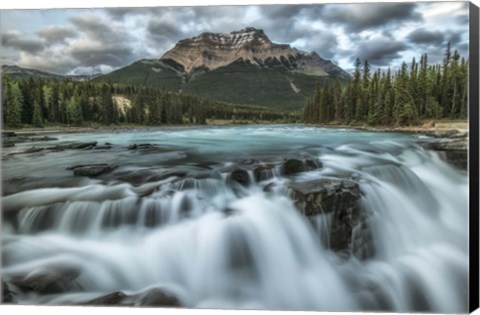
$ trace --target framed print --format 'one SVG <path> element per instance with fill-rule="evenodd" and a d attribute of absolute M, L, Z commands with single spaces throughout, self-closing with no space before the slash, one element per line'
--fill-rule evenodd
<path fill-rule="evenodd" d="M 1 295 L 3 305 L 98 307 L 162 308 L 339 312 L 466 313 L 478 309 L 478 115 L 478 6 L 467 1 L 399 2 L 222 5 L 80 8 L 0 9 L 1 115 Z"/>

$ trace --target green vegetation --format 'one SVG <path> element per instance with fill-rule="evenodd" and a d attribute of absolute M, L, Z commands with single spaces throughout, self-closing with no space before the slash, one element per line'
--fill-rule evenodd
<path fill-rule="evenodd" d="M 183 78 L 182 75 L 177 72 L 160 61 L 152 60 L 140 60 L 126 67 L 122 68 L 100 77 L 94 79 L 95 82 L 111 82 L 132 85 L 149 87 L 161 89 L 165 89 L 169 91 L 178 92 L 181 87 Z"/>
<path fill-rule="evenodd" d="M 243 104 L 259 106 L 282 110 L 298 110 L 302 108 L 306 100 L 313 95 L 317 83 L 323 84 L 328 78 L 324 76 L 314 76 L 290 71 L 281 65 L 277 66 L 259 67 L 248 62 L 238 61 L 223 67 L 187 78 L 162 62 L 151 60 L 137 61 L 131 65 L 95 79 L 98 82 L 110 82 L 165 89 L 174 92 L 181 91 L 185 93 L 223 102 L 238 104 Z M 298 89 L 298 93 L 293 89 L 290 82 Z"/>
<path fill-rule="evenodd" d="M 205 73 L 189 81 L 183 88 L 184 91 L 193 95 L 197 95 L 231 103 L 249 104 L 284 110 L 297 110 L 301 108 L 305 102 L 307 98 L 313 95 L 316 84 L 325 82 L 327 77 L 321 77 L 309 76 L 304 74 L 291 72 L 282 67 L 268 67 L 262 68 L 242 61 L 238 61 L 227 66 L 216 69 Z M 296 93 L 289 82 L 292 82 L 300 91 Z"/>
<path fill-rule="evenodd" d="M 380 69 L 371 75 L 371 68 L 367 60 L 362 64 L 357 58 L 353 78 L 345 88 L 338 82 L 329 82 L 325 85 L 317 87 L 314 97 L 308 100 L 305 106 L 304 119 L 306 123 L 366 124 L 371 125 L 401 126 L 418 124 L 421 119 L 467 119 L 468 61 L 460 56 L 456 50 L 453 54 L 448 43 L 443 64 L 428 65 L 428 58 L 427 54 L 422 55 L 419 64 L 414 58 L 409 66 L 404 62 L 396 73 L 392 74 L 390 69 L 383 73 Z"/>
<path fill-rule="evenodd" d="M 300 121 L 300 113 L 293 113 L 278 111 L 273 111 L 267 108 L 244 105 L 234 105 L 222 102 L 208 100 L 204 98 L 147 87 L 139 87 L 132 85 L 100 83 L 91 81 L 81 82 L 66 80 L 49 80 L 43 79 L 13 80 L 5 76 L 3 82 L 3 117 L 5 126 L 15 128 L 30 125 L 37 127 L 45 125 L 56 125 L 81 126 L 95 124 L 109 125 L 114 124 L 137 124 L 157 126 L 162 125 L 185 124 L 206 124 L 207 119 L 212 120 L 229 120 L 233 122 L 248 121 L 263 121 L 296 122 Z"/>

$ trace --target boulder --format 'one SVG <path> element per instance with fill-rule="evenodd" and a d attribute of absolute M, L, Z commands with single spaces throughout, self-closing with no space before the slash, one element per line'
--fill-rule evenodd
<path fill-rule="evenodd" d="M 306 171 L 314 170 L 322 167 L 323 165 L 321 163 L 310 157 L 305 157 L 301 156 L 300 158 L 290 158 L 285 160 L 282 165 L 282 171 L 284 175 L 290 175 Z"/>
<path fill-rule="evenodd" d="M 55 151 L 60 151 L 76 149 L 87 149 L 95 147 L 97 143 L 96 141 L 92 142 L 82 142 L 69 144 L 61 145 L 55 145 L 57 146 L 47 148 L 48 150 Z"/>
<path fill-rule="evenodd" d="M 147 306 L 168 307 L 180 307 L 182 306 L 180 302 L 177 297 L 170 293 L 158 288 L 150 289 L 147 293 L 141 295 L 134 305 L 137 306 Z"/>
<path fill-rule="evenodd" d="M 79 165 L 66 168 L 73 171 L 74 176 L 84 176 L 93 177 L 106 173 L 113 171 L 114 169 L 118 167 L 118 165 L 104 164 L 92 164 L 88 165 Z"/>
<path fill-rule="evenodd" d="M 373 255 L 372 242 L 366 237 L 371 236 L 368 225 L 367 220 L 370 214 L 360 206 L 361 191 L 357 183 L 343 179 L 319 179 L 298 183 L 293 183 L 288 186 L 289 192 L 298 210 L 303 214 L 310 218 L 319 215 L 331 214 L 332 218 L 329 233 L 329 244 L 324 244 L 334 251 L 358 255 L 359 258 L 365 259 Z M 354 230 L 359 232 L 354 234 Z"/>
<path fill-rule="evenodd" d="M 128 150 L 136 150 L 138 148 L 137 144 L 133 144 L 128 146 Z"/>
<path fill-rule="evenodd" d="M 267 180 L 273 177 L 273 170 L 274 166 L 269 164 L 267 165 L 261 164 L 263 165 L 258 165 L 254 166 L 253 171 L 254 177 L 256 182 Z"/>
<path fill-rule="evenodd" d="M 342 209 L 350 208 L 356 205 L 361 196 L 360 190 L 357 184 L 351 181 L 338 179 L 318 179 L 304 182 L 293 183 L 288 186 L 289 191 L 299 211 L 308 216 L 332 212 Z"/>
<path fill-rule="evenodd" d="M 448 163 L 458 168 L 463 170 L 467 170 L 468 166 L 468 133 L 455 133 L 447 138 L 443 138 L 432 142 L 424 143 L 423 144 L 424 147 L 429 150 L 433 150 L 439 152 Z"/>
<path fill-rule="evenodd" d="M 65 292 L 75 287 L 75 280 L 80 274 L 80 270 L 72 267 L 56 266 L 53 268 L 46 269 L 38 268 L 25 275 L 19 275 L 13 276 L 10 282 L 22 291 L 27 292 L 34 292 L 38 294 L 52 294 Z"/>
<path fill-rule="evenodd" d="M 122 305 L 122 302 L 128 297 L 125 293 L 118 291 L 116 291 L 111 293 L 94 299 L 87 302 L 86 304 L 89 305 L 105 306 L 110 305 Z"/>
<path fill-rule="evenodd" d="M 305 171 L 304 163 L 300 160 L 291 158 L 293 159 L 288 159 L 283 162 L 282 166 L 283 174 L 288 175 L 299 173 Z"/>
<path fill-rule="evenodd" d="M 6 282 L 5 283 L 2 279 L 1 281 L 2 285 L 2 298 L 1 303 L 7 304 L 8 303 L 12 303 L 14 302 L 14 298 L 13 293 L 10 289 Z"/>
<path fill-rule="evenodd" d="M 243 186 L 248 186 L 250 183 L 250 178 L 248 173 L 246 170 L 238 168 L 239 169 L 234 170 L 230 175 L 230 180 L 238 183 L 242 185 Z"/>

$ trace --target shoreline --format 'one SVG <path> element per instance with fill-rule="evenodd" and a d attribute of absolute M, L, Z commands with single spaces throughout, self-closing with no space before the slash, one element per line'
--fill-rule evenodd
<path fill-rule="evenodd" d="M 377 132 L 407 133 L 414 134 L 423 134 L 433 136 L 437 134 L 442 135 L 446 135 L 454 133 L 465 133 L 468 135 L 468 129 L 460 128 L 455 128 L 456 125 L 468 125 L 468 121 L 460 121 L 442 122 L 426 124 L 415 126 L 405 126 L 401 127 L 385 126 L 350 125 L 334 124 L 312 124 L 296 123 L 264 122 L 254 123 L 240 122 L 234 123 L 226 121 L 216 121 L 215 123 L 202 125 L 198 124 L 166 125 L 160 126 L 138 125 L 100 126 L 58 126 L 36 127 L 28 127 L 15 129 L 13 128 L 2 128 L 2 134 L 4 138 L 6 134 L 13 134 L 21 136 L 54 134 L 65 133 L 83 133 L 96 132 L 100 133 L 117 132 L 129 132 L 141 130 L 151 131 L 185 129 L 194 129 L 214 127 L 224 127 L 258 125 L 302 125 L 310 127 L 323 128 L 329 128 L 333 129 L 338 128 L 362 131 Z M 438 124 L 447 125 L 440 129 L 435 126 Z M 447 126 L 452 125 L 452 127 Z"/>

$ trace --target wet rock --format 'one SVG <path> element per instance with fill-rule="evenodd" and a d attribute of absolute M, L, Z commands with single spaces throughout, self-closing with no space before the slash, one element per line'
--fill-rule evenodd
<path fill-rule="evenodd" d="M 10 140 L 3 140 L 2 143 L 2 148 L 11 148 L 15 146 L 15 142 Z"/>
<path fill-rule="evenodd" d="M 1 303 L 7 304 L 8 303 L 13 303 L 14 301 L 14 294 L 10 289 L 6 282 L 3 281 L 3 279 L 1 280 L 2 284 L 2 299 Z"/>
<path fill-rule="evenodd" d="M 468 166 L 468 133 L 455 133 L 447 138 L 443 138 L 432 142 L 422 143 L 423 147 L 429 150 L 433 150 L 439 152 L 445 160 L 450 164 L 458 168 L 463 170 L 467 170 Z"/>
<path fill-rule="evenodd" d="M 299 173 L 305 171 L 305 169 L 304 165 L 302 161 L 298 159 L 287 159 L 283 164 L 282 166 L 283 172 L 285 175 L 289 175 Z"/>
<path fill-rule="evenodd" d="M 300 212 L 308 217 L 319 215 L 331 214 L 332 218 L 329 234 L 329 248 L 335 251 L 346 251 L 348 254 L 357 252 L 359 257 L 363 259 L 372 255 L 374 251 L 372 243 L 368 243 L 368 238 L 362 238 L 369 235 L 367 220 L 370 214 L 360 206 L 361 192 L 357 183 L 351 181 L 338 179 L 319 179 L 306 182 L 298 183 L 293 183 L 288 186 L 289 192 L 297 208 Z M 360 229 L 364 233 L 357 232 L 357 239 L 352 238 L 354 229 Z"/>
<path fill-rule="evenodd" d="M 358 202 L 361 196 L 360 190 L 357 184 L 348 180 L 332 179 L 319 179 L 305 182 L 293 183 L 289 185 L 289 191 L 298 209 L 304 214 L 308 216 L 313 215 L 332 212 L 341 209 L 352 207 Z"/>
<path fill-rule="evenodd" d="M 85 176 L 92 177 L 97 176 L 101 174 L 108 173 L 112 171 L 116 168 L 118 167 L 118 165 L 104 164 L 93 164 L 89 165 L 80 165 L 67 168 L 68 169 L 73 171 L 74 176 Z"/>
<path fill-rule="evenodd" d="M 273 190 L 277 185 L 274 183 L 270 183 L 268 184 L 263 187 L 263 191 L 266 192 L 272 192 Z"/>
<path fill-rule="evenodd" d="M 39 268 L 26 275 L 15 276 L 9 281 L 22 291 L 27 292 L 34 292 L 38 294 L 52 294 L 65 292 L 75 287 L 76 285 L 75 280 L 80 274 L 80 270 L 76 268 L 61 266 L 55 266 L 54 268 L 46 269 Z"/>
<path fill-rule="evenodd" d="M 180 307 L 182 306 L 180 302 L 177 297 L 170 293 L 158 288 L 155 288 L 150 290 L 146 293 L 140 296 L 140 298 L 135 302 L 134 306 L 147 306 L 168 307 Z"/>
<path fill-rule="evenodd" d="M 247 171 L 243 169 L 237 169 L 233 171 L 230 176 L 230 180 L 231 180 L 240 184 L 244 186 L 248 186 L 250 184 L 250 180 L 249 175 Z"/>
<path fill-rule="evenodd" d="M 97 142 L 95 141 L 93 142 L 85 142 L 75 143 L 63 145 L 55 145 L 57 146 L 47 148 L 48 150 L 55 151 L 60 151 L 76 149 L 83 149 L 92 148 L 96 146 Z"/>
<path fill-rule="evenodd" d="M 128 150 L 135 150 L 139 147 L 138 146 L 137 144 L 133 144 L 128 146 Z"/>
<path fill-rule="evenodd" d="M 14 132 L 6 131 L 2 131 L 2 137 L 15 137 L 18 135 Z"/>
<path fill-rule="evenodd" d="M 96 145 L 95 150 L 107 150 L 112 148 L 112 146 L 110 145 L 103 145 L 99 146 L 97 146 Z"/>
<path fill-rule="evenodd" d="M 23 152 L 24 153 L 32 153 L 39 152 L 44 150 L 44 148 L 40 148 L 32 147 Z"/>
<path fill-rule="evenodd" d="M 46 136 L 42 136 L 44 137 L 31 137 L 30 140 L 35 142 L 36 141 L 53 141 L 58 140 L 58 138 Z"/>
<path fill-rule="evenodd" d="M 296 174 L 301 172 L 314 170 L 323 167 L 321 163 L 316 161 L 315 159 L 310 157 L 301 156 L 298 158 L 290 158 L 285 160 L 282 165 L 282 170 L 284 175 L 289 175 Z"/>
<path fill-rule="evenodd" d="M 119 305 L 123 304 L 122 302 L 128 297 L 125 293 L 118 291 L 102 296 L 99 297 L 87 302 L 86 304 L 89 305 L 105 306 L 110 305 Z"/>
<path fill-rule="evenodd" d="M 272 165 L 256 165 L 255 167 L 254 165 L 253 171 L 254 177 L 256 182 L 267 180 L 273 177 L 273 170 L 274 166 Z"/>

